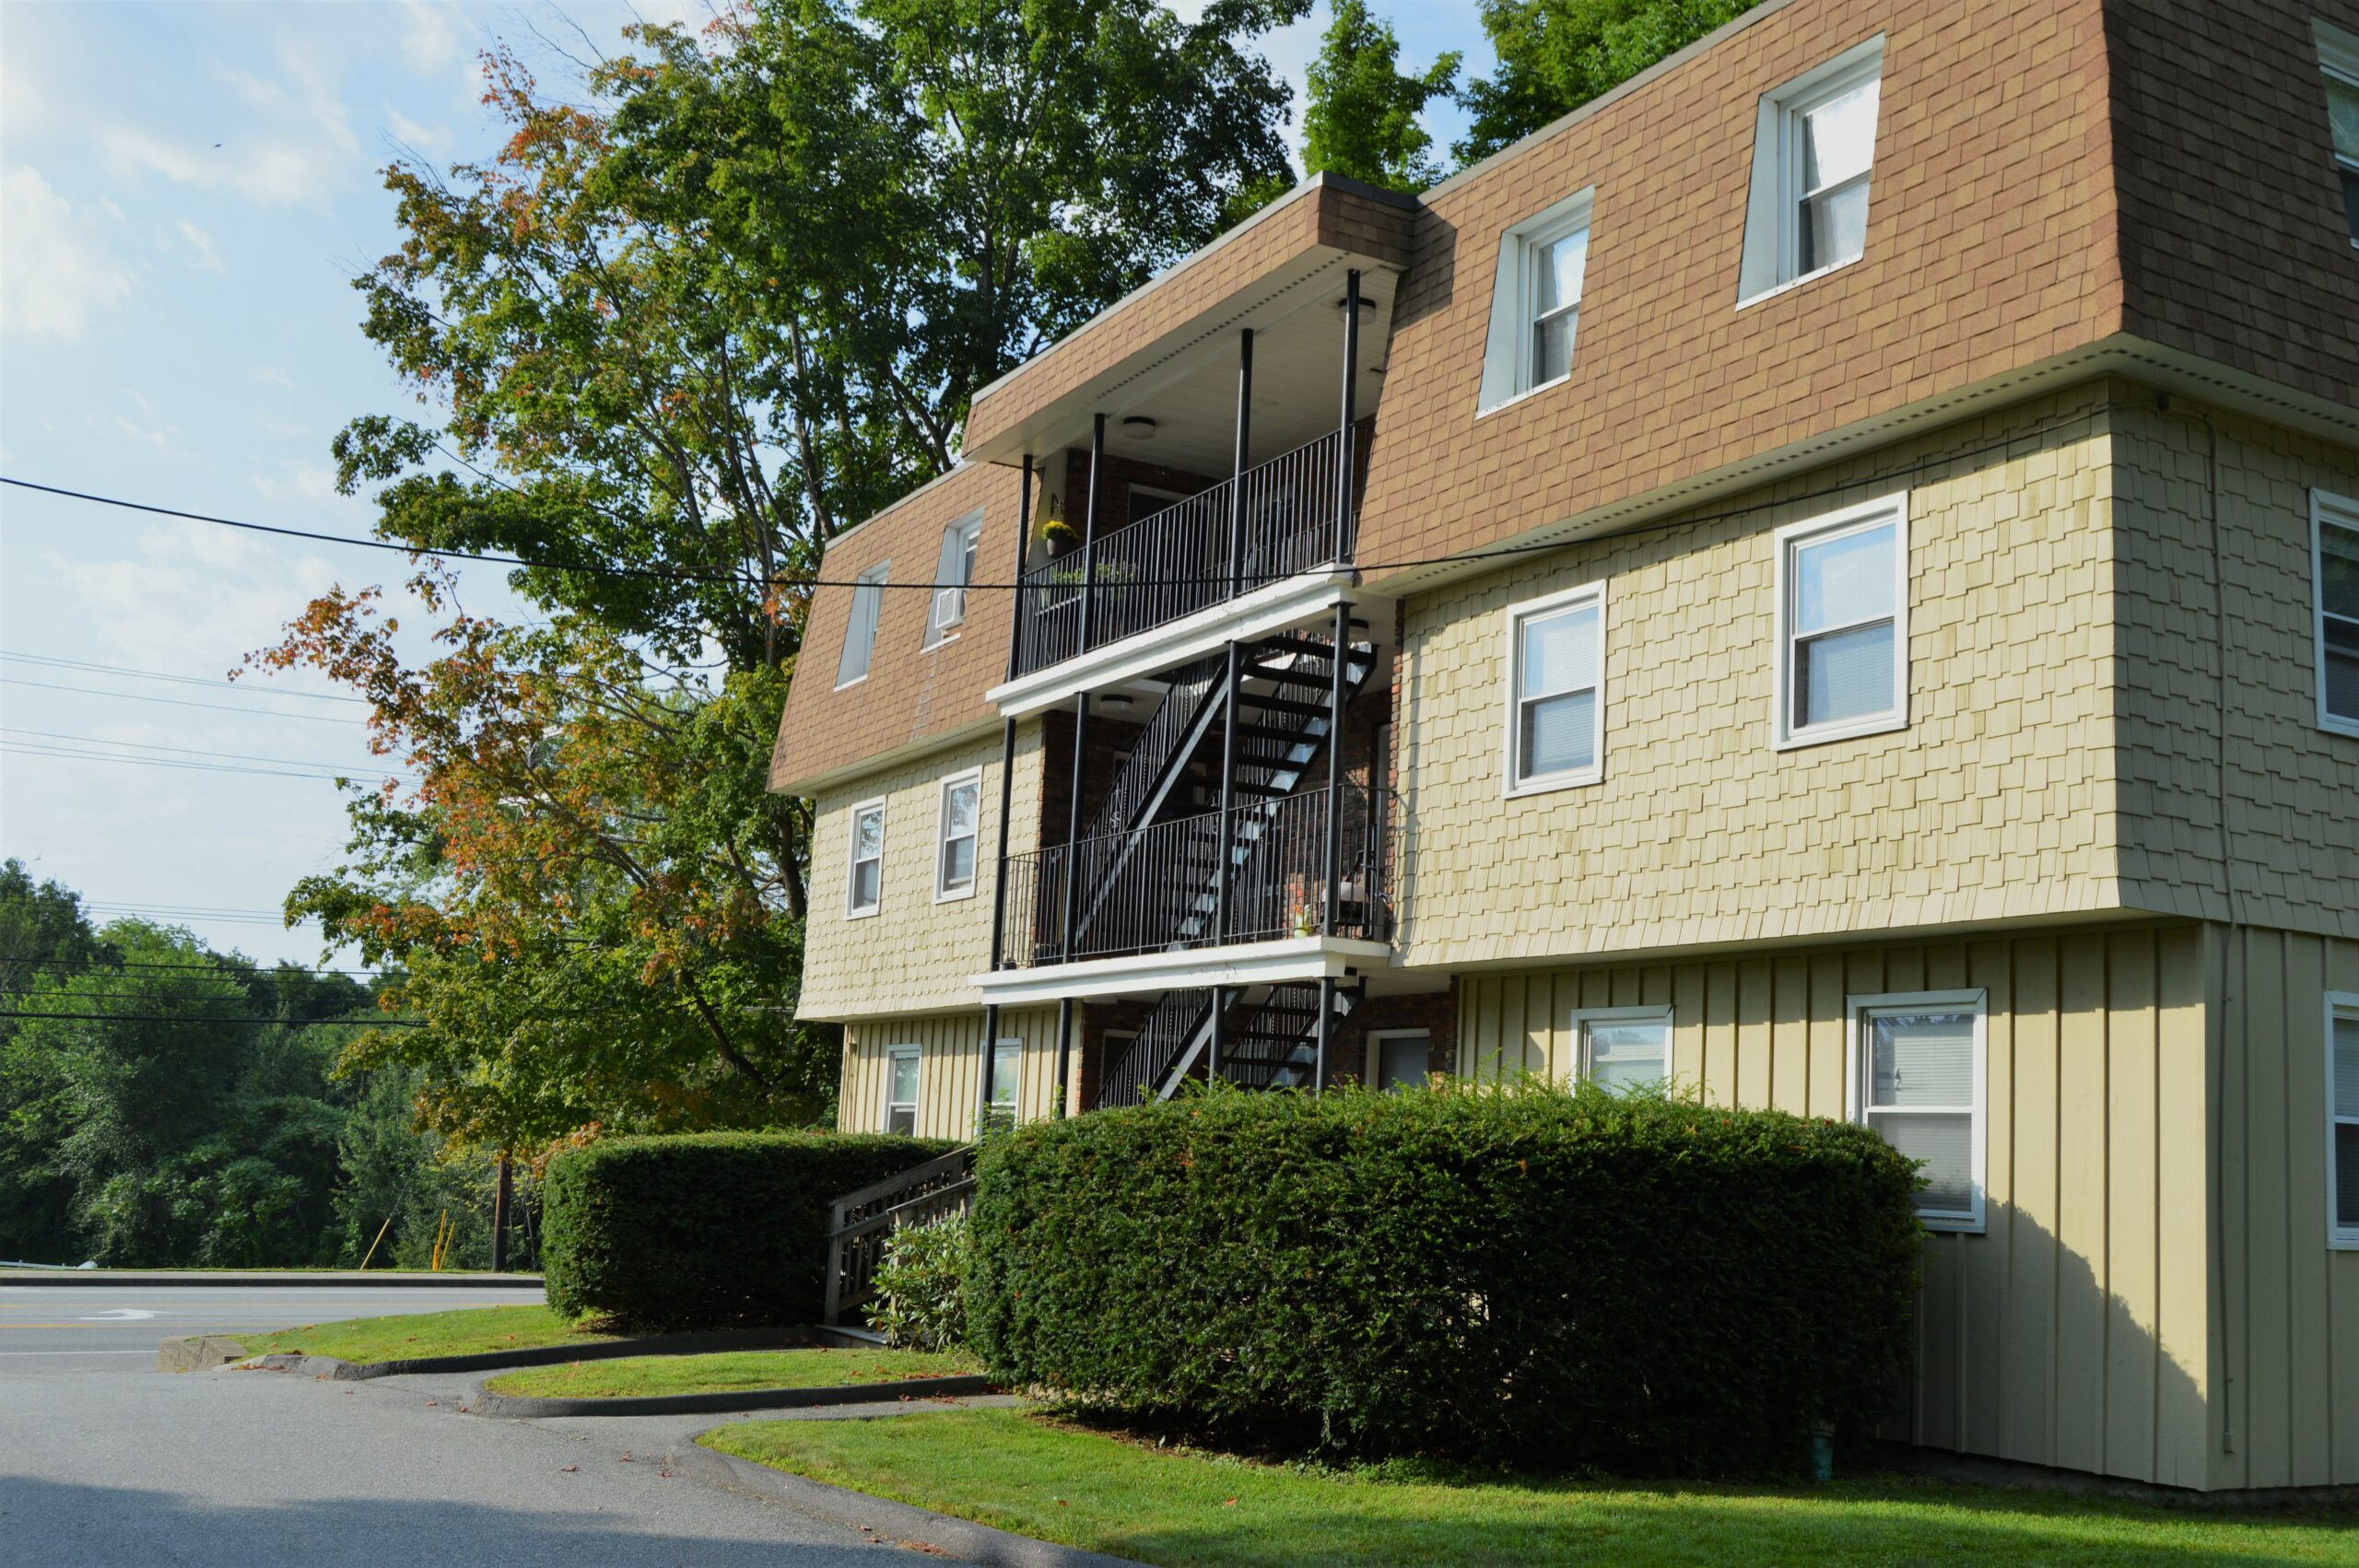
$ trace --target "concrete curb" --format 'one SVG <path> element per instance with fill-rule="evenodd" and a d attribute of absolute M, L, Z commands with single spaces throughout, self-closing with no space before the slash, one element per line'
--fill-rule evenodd
<path fill-rule="evenodd" d="M 203 1335 L 165 1339 L 158 1343 L 156 1371 L 162 1373 L 178 1373 L 206 1370 L 247 1358 L 250 1353 L 241 1342 L 222 1336 Z"/>
<path fill-rule="evenodd" d="M 1142 1568 L 1133 1561 L 1049 1542 L 774 1469 L 703 1446 L 698 1440 L 717 1427 L 696 1433 L 667 1455 L 666 1462 L 675 1474 L 703 1482 L 770 1497 L 800 1511 L 865 1531 L 889 1543 L 1001 1568 Z"/>
<path fill-rule="evenodd" d="M 491 1391 L 480 1381 L 470 1389 L 467 1408 L 471 1413 L 503 1419 L 661 1416 L 905 1401 L 929 1398 L 952 1398 L 1000 1392 L 991 1377 L 980 1375 L 960 1375 L 814 1387 L 752 1389 L 721 1392 L 617 1398 L 547 1398 L 505 1395 Z"/>
<path fill-rule="evenodd" d="M 772 1327 L 653 1336 L 457 1355 L 410 1358 L 361 1363 L 300 1352 L 271 1352 L 240 1363 L 256 1370 L 302 1372 L 336 1380 L 366 1380 L 403 1375 L 471 1373 L 652 1354 L 685 1354 L 746 1349 L 799 1348 L 807 1341 L 804 1328 Z"/>
<path fill-rule="evenodd" d="M 97 1286 L 162 1287 L 248 1287 L 261 1285 L 279 1287 L 492 1289 L 543 1289 L 543 1278 L 536 1274 L 469 1274 L 345 1270 L 339 1271 L 99 1270 L 0 1270 L 0 1286 L 90 1287 Z"/>

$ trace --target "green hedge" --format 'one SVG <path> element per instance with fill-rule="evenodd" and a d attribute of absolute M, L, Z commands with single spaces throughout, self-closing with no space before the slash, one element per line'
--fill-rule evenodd
<path fill-rule="evenodd" d="M 790 1133 L 724 1133 L 602 1140 L 552 1159 L 545 1179 L 543 1269 L 549 1304 L 568 1315 L 597 1313 L 635 1328 L 663 1329 L 815 1321 L 821 1311 L 827 1233 L 832 1199 L 949 1152 L 956 1144 L 938 1140 L 811 1131 Z"/>
<path fill-rule="evenodd" d="M 1229 1438 L 1370 1456 L 1416 1454 L 1529 1467 L 1696 1474 L 1792 1469 L 1813 1420 L 1861 1439 L 1906 1384 L 1919 1247 L 1913 1168 L 1874 1134 L 1851 1125 L 1533 1084 L 1496 1091 L 1206 1095 L 1024 1128 L 986 1143 L 980 1155 L 968 1304 L 970 1342 L 1003 1376 L 1121 1412 Z"/>

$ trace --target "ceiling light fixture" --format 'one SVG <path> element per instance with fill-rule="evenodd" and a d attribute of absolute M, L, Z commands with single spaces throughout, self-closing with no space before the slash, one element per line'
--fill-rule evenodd
<path fill-rule="evenodd" d="M 1158 424 L 1154 418 L 1142 415 L 1130 415 L 1121 419 L 1121 427 L 1124 433 L 1134 439 L 1146 440 L 1154 439 Z"/>

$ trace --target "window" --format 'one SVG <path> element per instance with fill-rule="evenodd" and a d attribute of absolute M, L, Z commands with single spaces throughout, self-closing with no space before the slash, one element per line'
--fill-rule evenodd
<path fill-rule="evenodd" d="M 1572 369 L 1590 233 L 1593 191 L 1582 191 L 1508 230 L 1502 238 L 1484 368 L 1480 406 L 1484 412 L 1567 377 Z"/>
<path fill-rule="evenodd" d="M 1849 998 L 1848 1098 L 1853 1117 L 1874 1130 L 1901 1153 L 1922 1164 L 1919 1174 L 1928 1183 L 1918 1196 L 1918 1217 L 1930 1229 L 1979 1232 L 1984 1228 L 1985 1062 L 1985 993 L 1978 990 L 1866 996 Z"/>
<path fill-rule="evenodd" d="M 2352 244 L 2359 247 L 2359 36 L 2318 20 L 2312 23 L 2324 73 L 2332 151 L 2342 196 Z"/>
<path fill-rule="evenodd" d="M 1758 112 L 1753 173 L 1739 290 L 1740 304 L 1859 259 L 1863 254 L 1879 102 L 1883 40 L 1878 37 L 1762 99 Z"/>
<path fill-rule="evenodd" d="M 887 1051 L 887 1083 L 884 1131 L 911 1136 L 915 1133 L 919 1094 L 921 1052 L 917 1046 L 893 1047 Z"/>
<path fill-rule="evenodd" d="M 2313 492 L 2314 577 L 2317 624 L 2316 641 L 2320 726 L 2331 731 L 2359 736 L 2359 502 L 2320 492 Z"/>
<path fill-rule="evenodd" d="M 1602 778 L 1601 733 L 1604 690 L 1603 586 L 1601 582 L 1511 607 L 1508 612 L 1508 730 L 1506 792 L 1510 796 L 1595 782 Z"/>
<path fill-rule="evenodd" d="M 947 638 L 964 621 L 967 589 L 974 580 L 981 518 L 980 510 L 945 528 L 942 540 L 929 615 L 926 646 L 932 646 Z"/>
<path fill-rule="evenodd" d="M 1428 1082 L 1431 1043 L 1428 1030 L 1375 1032 L 1370 1035 L 1371 1081 L 1376 1088 L 1388 1093 L 1424 1085 Z"/>
<path fill-rule="evenodd" d="M 2326 1003 L 2328 1106 L 2328 1161 L 2330 1245 L 2339 1249 L 2359 1249 L 2359 993 L 2329 993 Z"/>
<path fill-rule="evenodd" d="M 881 905 L 881 873 L 886 802 L 878 799 L 854 806 L 852 813 L 847 901 L 847 918 L 874 915 Z"/>
<path fill-rule="evenodd" d="M 889 562 L 879 562 L 857 574 L 836 684 L 839 689 L 866 677 L 889 570 Z"/>
<path fill-rule="evenodd" d="M 1900 728 L 1907 723 L 1907 497 L 1895 496 L 1777 532 L 1776 634 L 1778 642 L 1774 738 L 1779 746 L 1802 745 Z"/>
<path fill-rule="evenodd" d="M 975 890 L 980 777 L 976 770 L 943 781 L 938 816 L 937 900 L 972 896 Z"/>
<path fill-rule="evenodd" d="M 1016 1108 L 1020 1081 L 1022 1042 L 1017 1039 L 1001 1039 L 993 1045 L 990 1105 L 993 1112 L 1012 1121 Z"/>
<path fill-rule="evenodd" d="M 1579 1078 L 1614 1093 L 1663 1082 L 1671 1077 L 1672 1015 L 1668 1008 L 1643 1007 L 1576 1010 L 1573 1021 Z"/>

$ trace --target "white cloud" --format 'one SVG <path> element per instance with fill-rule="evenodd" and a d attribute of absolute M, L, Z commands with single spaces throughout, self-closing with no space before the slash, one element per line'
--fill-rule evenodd
<path fill-rule="evenodd" d="M 79 336 L 90 313 L 122 305 L 135 288 L 134 275 L 113 256 L 95 225 L 52 188 L 39 171 L 28 166 L 0 170 L 0 273 L 7 286 L 0 294 L 0 330 L 67 339 Z"/>
<path fill-rule="evenodd" d="M 219 132 L 217 140 L 205 134 L 163 135 L 128 124 L 104 126 L 98 133 L 98 143 L 117 170 L 152 172 L 181 185 L 233 191 L 259 205 L 323 205 L 333 190 L 357 170 L 358 142 L 334 88 L 334 74 L 310 43 L 289 39 L 277 49 L 281 80 L 270 80 L 239 69 L 216 73 L 249 112 L 236 118 L 246 123 Z"/>
<path fill-rule="evenodd" d="M 450 15 L 441 7 L 417 0 L 404 0 L 402 54 L 413 70 L 422 75 L 435 75 L 446 68 L 458 54 L 459 45 Z"/>
<path fill-rule="evenodd" d="M 139 415 L 138 421 L 119 414 L 112 416 L 111 427 L 114 430 L 168 455 L 178 452 L 177 440 L 179 434 L 176 427 L 157 419 L 155 407 L 138 391 L 126 389 L 124 395 L 135 404 Z"/>
<path fill-rule="evenodd" d="M 418 123 L 390 104 L 386 110 L 388 130 L 397 142 L 422 151 L 442 151 L 450 147 L 453 138 L 447 127 L 438 122 L 430 125 Z"/>
<path fill-rule="evenodd" d="M 325 468 L 289 460 L 282 464 L 283 475 L 275 477 L 257 474 L 251 476 L 254 487 L 268 499 L 276 502 L 295 501 L 315 503 L 338 499 L 333 474 Z"/>
<path fill-rule="evenodd" d="M 204 270 L 218 274 L 226 270 L 210 235 L 188 219 L 181 219 L 177 226 L 178 232 L 196 254 L 197 264 Z"/>
<path fill-rule="evenodd" d="M 254 379 L 289 390 L 295 390 L 296 383 L 284 373 L 270 367 L 258 366 L 253 368 L 252 373 Z"/>

